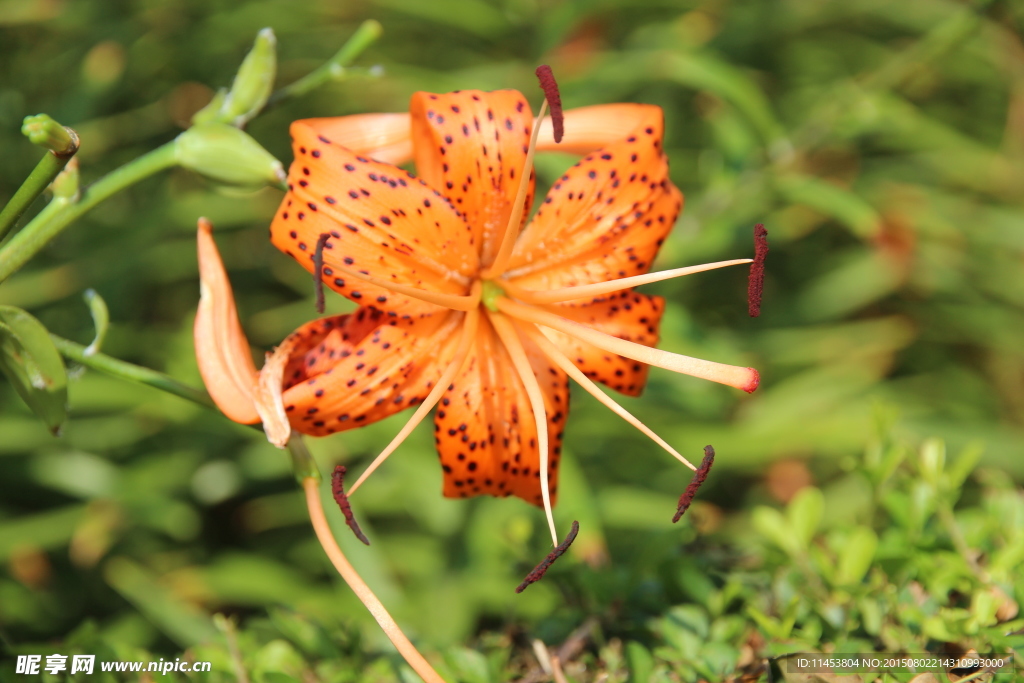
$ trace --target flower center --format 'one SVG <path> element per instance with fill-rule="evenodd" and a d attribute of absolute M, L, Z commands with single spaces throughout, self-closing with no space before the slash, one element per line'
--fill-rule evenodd
<path fill-rule="evenodd" d="M 482 281 L 481 303 L 491 312 L 498 312 L 498 308 L 496 302 L 498 298 L 506 295 L 505 290 L 493 280 L 488 279 Z"/>

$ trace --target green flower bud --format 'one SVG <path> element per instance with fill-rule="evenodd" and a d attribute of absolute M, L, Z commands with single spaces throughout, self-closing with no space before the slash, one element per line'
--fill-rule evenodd
<path fill-rule="evenodd" d="M 23 122 L 22 133 L 34 144 L 45 147 L 59 157 L 70 157 L 77 152 L 79 145 L 79 139 L 74 130 L 63 126 L 46 114 L 40 114 L 26 117 Z"/>
<path fill-rule="evenodd" d="M 217 181 L 236 186 L 258 187 L 267 184 L 281 187 L 286 177 L 281 163 L 247 134 L 237 128 L 221 123 L 209 123 L 202 125 L 194 126 L 177 137 L 175 144 L 175 156 L 180 165 Z"/>
<path fill-rule="evenodd" d="M 194 125 L 199 125 L 216 122 L 221 122 L 221 111 L 227 96 L 227 89 L 221 88 L 214 96 L 209 103 L 193 115 L 191 122 Z"/>
<path fill-rule="evenodd" d="M 235 126 L 242 127 L 261 110 L 266 103 L 271 93 L 276 73 L 276 38 L 271 28 L 265 28 L 259 32 L 252 49 L 246 56 L 237 73 L 232 86 L 221 108 L 222 120 Z"/>
<path fill-rule="evenodd" d="M 79 167 L 77 158 L 72 158 L 52 182 L 51 187 L 55 198 L 64 199 L 74 202 L 78 200 L 79 196 Z"/>

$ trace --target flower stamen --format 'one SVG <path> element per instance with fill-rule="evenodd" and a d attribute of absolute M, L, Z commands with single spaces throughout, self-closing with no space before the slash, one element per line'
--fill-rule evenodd
<path fill-rule="evenodd" d="M 530 141 L 523 169 L 519 176 L 519 184 L 507 226 L 503 234 L 498 251 L 492 264 L 483 270 L 480 276 L 484 279 L 492 279 L 502 273 L 508 264 L 523 218 L 525 199 L 531 176 L 533 172 L 533 160 L 535 153 L 541 124 L 547 109 L 547 101 L 545 99 L 534 123 Z"/>
<path fill-rule="evenodd" d="M 347 470 L 343 465 L 337 465 L 332 475 L 332 494 L 342 513 L 348 525 L 358 539 L 366 545 L 371 545 L 368 539 L 364 534 L 355 518 L 349 501 L 344 489 L 344 476 Z"/>
<path fill-rule="evenodd" d="M 380 287 L 387 289 L 392 292 L 410 297 L 422 301 L 458 311 L 471 311 L 479 305 L 479 294 L 462 295 L 434 292 L 388 281 L 337 263 L 332 263 L 330 267 L 335 271 Z"/>
<path fill-rule="evenodd" d="M 515 298 L 530 304 L 543 304 L 560 303 L 579 299 L 596 297 L 646 284 L 740 264 L 752 263 L 753 259 L 734 259 L 732 260 L 716 262 L 650 273 L 591 284 L 568 287 L 543 291 L 526 290 L 503 280 L 502 287 Z"/>
<path fill-rule="evenodd" d="M 348 561 L 334 538 L 324 512 L 320 497 L 318 480 L 313 477 L 307 477 L 302 480 L 309 516 L 317 538 L 331 562 L 345 581 L 370 612 L 401 655 L 406 661 L 426 683 L 445 683 L 429 663 L 408 639 L 377 597 Z"/>
<path fill-rule="evenodd" d="M 697 469 L 693 478 L 681 496 L 678 503 L 677 510 L 672 520 L 675 524 L 688 509 L 699 488 L 706 479 L 714 460 L 715 454 L 714 448 L 710 445 L 704 447 L 705 454 L 700 466 Z"/>
<path fill-rule="evenodd" d="M 499 313 L 487 312 L 488 318 L 509 354 L 514 368 L 522 381 L 533 411 L 536 426 L 539 454 L 540 484 L 542 501 L 552 538 L 553 545 L 558 547 L 558 538 L 553 516 L 549 486 L 548 422 L 541 389 L 516 331 L 511 322 Z"/>
<path fill-rule="evenodd" d="M 366 469 L 347 492 L 350 498 L 361 485 L 404 441 L 440 400 L 449 387 L 454 377 L 464 364 L 468 356 L 472 340 L 475 338 L 478 326 L 480 308 L 476 307 L 466 314 L 459 344 L 453 358 L 424 400 L 399 432 L 388 445 Z M 474 286 L 474 293 L 481 287 L 478 281 Z"/>
<path fill-rule="evenodd" d="M 759 317 L 763 290 L 764 274 L 764 262 L 769 249 L 767 241 L 767 231 L 762 224 L 757 224 L 754 229 L 755 247 L 755 258 L 751 264 L 748 286 L 748 312 L 751 317 Z"/>
<path fill-rule="evenodd" d="M 690 469 L 696 471 L 696 467 L 654 432 L 604 392 L 549 340 L 537 326 L 530 324 L 526 324 L 521 327 L 550 359 L 564 371 L 584 389 L 600 402 L 654 441 L 665 450 Z"/>
<path fill-rule="evenodd" d="M 546 65 L 541 65 L 534 71 L 545 94 L 546 101 L 550 105 L 554 142 L 560 143 L 564 133 L 564 119 L 558 86 L 550 66 Z"/>
<path fill-rule="evenodd" d="M 520 593 L 530 585 L 538 581 L 543 577 L 550 566 L 567 551 L 575 539 L 578 533 L 579 523 L 575 519 L 572 523 L 571 529 L 562 543 L 556 545 L 553 551 L 527 575 L 523 581 L 516 589 L 516 594 Z"/>
<path fill-rule="evenodd" d="M 677 372 L 735 387 L 750 393 L 757 389 L 760 374 L 753 368 L 727 365 L 664 351 L 621 339 L 532 306 L 523 305 L 501 296 L 494 302 L 500 311 L 512 317 L 554 329 L 605 350 L 634 360 Z"/>

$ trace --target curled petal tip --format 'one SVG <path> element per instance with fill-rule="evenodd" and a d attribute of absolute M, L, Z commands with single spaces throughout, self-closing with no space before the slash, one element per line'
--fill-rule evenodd
<path fill-rule="evenodd" d="M 751 376 L 749 381 L 745 386 L 739 387 L 744 391 L 748 393 L 753 393 L 758 388 L 760 381 L 759 372 L 753 368 L 745 368 L 750 372 Z"/>
<path fill-rule="evenodd" d="M 200 299 L 194 325 L 194 342 L 199 370 L 209 393 L 218 407 L 230 420 L 245 424 L 258 423 L 259 417 L 252 399 L 257 375 L 246 336 L 240 326 L 231 286 L 212 235 L 212 225 L 206 218 L 199 218 L 197 238 L 200 281 Z"/>
<path fill-rule="evenodd" d="M 285 448 L 291 436 L 291 426 L 283 403 L 283 377 L 285 368 L 295 345 L 295 337 L 289 337 L 271 353 L 266 354 L 266 361 L 259 374 L 254 398 L 255 408 L 263 423 L 263 427 L 269 442 L 279 448 Z"/>

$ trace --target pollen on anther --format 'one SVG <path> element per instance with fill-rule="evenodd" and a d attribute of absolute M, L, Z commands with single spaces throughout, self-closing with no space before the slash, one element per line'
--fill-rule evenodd
<path fill-rule="evenodd" d="M 759 317 L 760 309 L 763 291 L 764 271 L 765 258 L 769 250 L 767 239 L 767 231 L 762 224 L 757 224 L 754 229 L 755 249 L 755 258 L 751 264 L 748 285 L 748 312 L 751 317 Z"/>
<path fill-rule="evenodd" d="M 546 65 L 541 65 L 536 69 L 535 73 L 539 80 L 540 86 L 544 92 L 550 108 L 553 128 L 553 136 L 556 143 L 560 142 L 563 136 L 564 130 L 564 123 L 560 95 L 557 84 L 550 66 Z"/>

